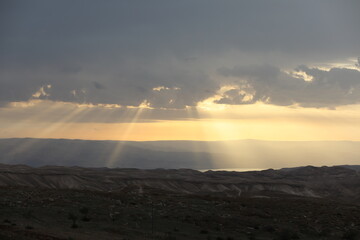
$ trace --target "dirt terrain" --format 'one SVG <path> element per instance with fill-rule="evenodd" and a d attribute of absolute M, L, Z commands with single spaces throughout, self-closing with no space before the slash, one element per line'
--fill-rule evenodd
<path fill-rule="evenodd" d="M 19 166 L 1 165 L 0 177 L 0 239 L 135 239 L 211 239 L 215 240 L 248 239 L 359 239 L 360 224 L 359 186 L 358 171 L 339 167 L 326 167 L 320 168 L 308 167 L 296 169 L 272 170 L 242 173 L 230 172 L 209 172 L 203 173 L 191 170 L 179 170 L 93 169 L 56 167 L 34 168 Z"/>

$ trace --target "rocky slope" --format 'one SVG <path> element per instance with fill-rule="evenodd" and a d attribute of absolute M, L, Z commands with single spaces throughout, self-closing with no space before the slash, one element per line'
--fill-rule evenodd
<path fill-rule="evenodd" d="M 54 189 L 71 189 L 113 192 L 129 191 L 140 194 L 145 194 L 151 191 L 166 191 L 167 193 L 205 195 L 216 195 L 238 197 L 244 196 L 249 197 L 299 196 L 322 198 L 328 198 L 357 202 L 360 198 L 360 175 L 358 171 L 342 167 L 314 167 L 310 166 L 298 168 L 275 170 L 270 169 L 264 171 L 242 172 L 210 171 L 203 172 L 187 169 L 172 170 L 158 169 L 151 170 L 129 169 L 62 167 L 50 166 L 35 168 L 24 165 L 10 165 L 0 164 L 0 187 L 24 187 Z"/>

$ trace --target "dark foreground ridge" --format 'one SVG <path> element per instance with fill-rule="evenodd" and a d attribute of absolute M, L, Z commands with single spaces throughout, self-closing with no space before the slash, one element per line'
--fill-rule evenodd
<path fill-rule="evenodd" d="M 0 167 L 0 239 L 192 239 L 357 239 L 360 228 L 360 175 L 356 166 L 332 167 L 304 167 L 287 169 L 246 172 L 208 171 L 203 172 L 187 169 L 172 170 L 160 169 L 149 170 L 66 167 L 58 167 L 52 166 L 33 168 L 23 165 L 2 165 Z"/>
<path fill-rule="evenodd" d="M 346 167 L 315 167 L 311 166 L 276 170 L 271 169 L 262 171 L 239 172 L 217 171 L 202 172 L 189 169 L 155 169 L 151 170 L 131 169 L 91 168 L 47 166 L 36 168 L 23 165 L 8 165 L 0 164 L 0 186 L 7 187 L 25 187 L 49 189 L 70 189 L 96 191 L 113 192 L 131 191 L 139 194 L 154 190 L 159 190 L 174 194 L 210 195 L 215 196 L 242 197 L 271 197 L 278 194 L 285 195 L 321 198 L 325 197 L 353 202 L 360 201 L 360 171 Z"/>

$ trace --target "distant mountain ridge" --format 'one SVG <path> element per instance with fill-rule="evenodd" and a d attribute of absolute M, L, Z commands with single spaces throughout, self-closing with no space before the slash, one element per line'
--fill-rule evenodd
<path fill-rule="evenodd" d="M 337 141 L 333 142 L 279 142 L 251 140 L 216 142 L 182 141 L 164 141 L 142 142 L 110 141 L 79 140 L 61 139 L 37 139 L 25 138 L 23 139 L 0 139 L 0 163 L 11 164 L 24 164 L 35 167 L 47 165 L 77 166 L 86 167 L 113 167 L 149 169 L 156 168 L 176 168 L 209 169 L 249 168 L 256 169 L 291 167 L 302 165 L 328 166 L 335 165 L 360 165 L 360 142 Z"/>
<path fill-rule="evenodd" d="M 0 139 L 0 163 L 13 164 L 24 164 L 36 167 L 48 165 L 78 166 L 87 167 L 111 167 L 142 168 L 146 169 L 155 167 L 170 168 L 179 168 L 184 167 L 198 169 L 208 168 L 212 166 L 210 153 L 197 153 L 196 156 L 190 152 L 168 152 L 148 149 L 143 147 L 139 144 L 131 142 L 101 141 L 74 140 L 62 139 Z"/>

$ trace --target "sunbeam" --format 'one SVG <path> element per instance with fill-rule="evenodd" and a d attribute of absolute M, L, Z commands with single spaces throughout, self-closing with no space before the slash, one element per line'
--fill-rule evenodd
<path fill-rule="evenodd" d="M 207 143 L 203 144 L 203 142 L 195 141 L 191 141 L 191 151 L 194 156 L 194 160 L 199 163 L 201 163 L 203 156 L 200 154 L 211 152 Z M 186 108 L 187 112 L 188 120 L 197 121 L 198 118 L 199 120 L 199 113 L 197 108 L 195 107 L 188 107 Z M 205 132 L 207 131 L 201 123 L 199 123 L 198 132 L 199 130 L 199 138 L 204 138 L 205 136 Z M 216 161 L 214 158 L 213 154 L 210 154 L 210 158 L 208 164 L 210 166 L 216 168 Z"/>
<path fill-rule="evenodd" d="M 147 108 L 140 106 L 136 108 L 131 108 L 127 109 L 127 112 L 126 117 L 131 119 L 130 123 L 126 123 L 127 127 L 120 133 L 116 133 L 116 129 L 114 134 L 120 134 L 119 138 L 122 139 L 127 139 L 131 133 L 141 115 L 141 113 Z M 105 165 L 108 167 L 113 167 L 116 165 L 116 161 L 120 159 L 121 154 L 121 150 L 122 150 L 124 146 L 124 142 L 117 142 L 114 147 L 114 148 L 111 153 L 110 153 Z"/>
<path fill-rule="evenodd" d="M 64 112 L 63 118 L 59 119 L 55 123 L 51 122 L 43 122 L 43 118 L 57 111 L 60 107 L 56 104 L 45 104 L 46 108 L 26 119 L 18 122 L 11 126 L 15 129 L 20 128 L 27 128 L 35 122 L 42 123 L 41 125 L 42 129 L 38 129 L 38 131 L 31 136 L 34 138 L 45 138 L 49 136 L 53 132 L 64 124 L 65 126 L 67 121 L 70 121 L 82 110 L 78 109 L 69 109 Z M 25 151 L 31 148 L 38 141 L 34 140 L 35 141 L 28 141 L 14 149 L 13 150 L 14 153 L 17 152 Z M 41 104 L 41 100 L 34 103 L 37 104 Z"/>

